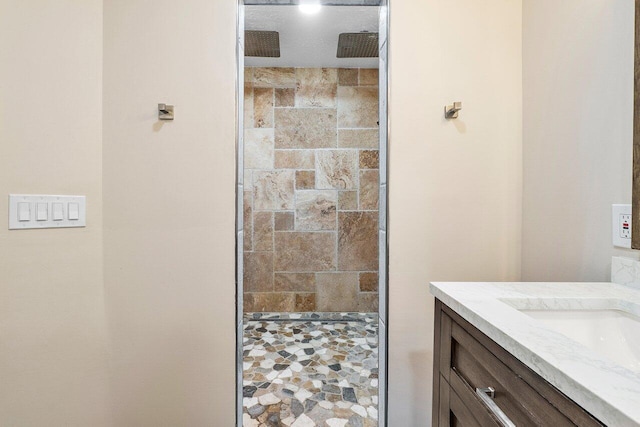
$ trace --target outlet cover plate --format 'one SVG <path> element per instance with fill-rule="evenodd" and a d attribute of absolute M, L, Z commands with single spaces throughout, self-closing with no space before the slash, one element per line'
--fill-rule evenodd
<path fill-rule="evenodd" d="M 624 248 L 631 248 L 631 204 L 612 204 L 612 236 L 613 246 Z"/>

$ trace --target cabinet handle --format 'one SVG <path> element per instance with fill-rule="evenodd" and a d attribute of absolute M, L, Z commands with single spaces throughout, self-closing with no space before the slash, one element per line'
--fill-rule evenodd
<path fill-rule="evenodd" d="M 515 425 L 508 417 L 498 406 L 493 399 L 495 396 L 495 389 L 491 387 L 487 387 L 483 388 L 476 388 L 476 393 L 481 400 L 486 406 L 494 415 L 498 420 L 503 427 L 516 427 Z"/>

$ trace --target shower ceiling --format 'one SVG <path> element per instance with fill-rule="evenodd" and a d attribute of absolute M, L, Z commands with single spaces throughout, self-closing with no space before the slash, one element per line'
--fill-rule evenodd
<path fill-rule="evenodd" d="M 245 57 L 245 65 L 255 67 L 327 67 L 350 68 L 378 68 L 378 58 L 336 58 L 340 33 L 378 32 L 378 7 L 366 6 L 323 6 L 319 13 L 310 15 L 301 13 L 297 6 L 245 6 L 245 29 L 257 31 L 275 31 L 279 33 L 280 41 L 280 58 Z"/>

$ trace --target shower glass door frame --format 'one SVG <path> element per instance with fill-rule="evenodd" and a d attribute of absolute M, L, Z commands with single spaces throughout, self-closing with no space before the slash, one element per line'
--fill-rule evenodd
<path fill-rule="evenodd" d="M 388 260 L 389 256 L 388 243 L 388 189 L 389 123 L 388 106 L 389 88 L 388 84 L 389 24 L 389 0 L 321 0 L 320 3 L 327 6 L 344 6 L 363 5 L 379 7 L 379 152 L 380 156 L 379 177 L 379 276 L 378 341 L 379 353 L 378 368 L 379 372 L 378 395 L 378 427 L 387 427 L 388 343 Z M 244 233 L 243 214 L 244 168 L 244 12 L 244 4 L 298 4 L 296 0 L 239 0 L 237 4 L 236 63 L 236 196 L 236 353 L 236 426 L 242 427 L 243 369 L 243 248 Z"/>

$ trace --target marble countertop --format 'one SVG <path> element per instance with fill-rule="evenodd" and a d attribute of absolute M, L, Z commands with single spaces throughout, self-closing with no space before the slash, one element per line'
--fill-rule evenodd
<path fill-rule="evenodd" d="M 518 311 L 515 306 L 521 309 L 612 309 L 624 307 L 628 311 L 640 317 L 640 290 L 627 286 L 611 283 L 455 282 L 434 282 L 429 286 L 432 294 L 588 411 L 602 422 L 610 426 L 640 426 L 640 374 L 627 369 L 597 354 L 592 350 L 547 327 L 539 321 Z"/>

